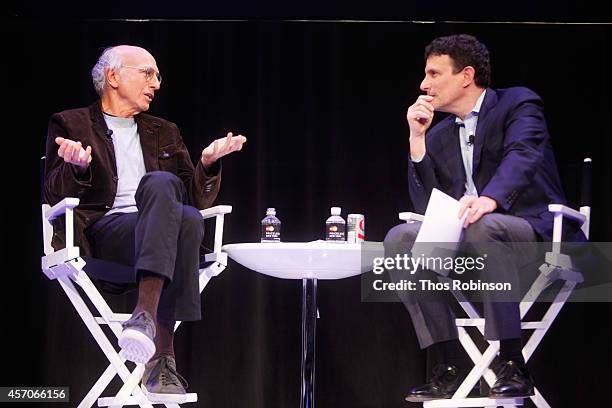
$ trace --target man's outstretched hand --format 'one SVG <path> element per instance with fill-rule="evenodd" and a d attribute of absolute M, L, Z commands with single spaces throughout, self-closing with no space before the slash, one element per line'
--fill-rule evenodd
<path fill-rule="evenodd" d="M 209 168 L 215 162 L 220 158 L 233 152 L 241 150 L 243 145 L 248 139 L 242 135 L 233 136 L 233 132 L 229 132 L 225 138 L 220 138 L 214 141 L 202 151 L 201 160 L 205 168 Z"/>
<path fill-rule="evenodd" d="M 75 165 L 81 173 L 84 172 L 92 161 L 92 149 L 89 145 L 85 150 L 82 146 L 81 142 L 77 142 L 61 137 L 56 137 L 55 141 L 59 146 L 58 155 L 63 158 L 64 162 Z"/>

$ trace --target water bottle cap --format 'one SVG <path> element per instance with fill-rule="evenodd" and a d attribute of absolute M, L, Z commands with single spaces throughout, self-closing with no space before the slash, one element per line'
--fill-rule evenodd
<path fill-rule="evenodd" d="M 331 207 L 331 215 L 340 215 L 341 213 L 341 207 Z"/>
<path fill-rule="evenodd" d="M 275 215 L 276 213 L 275 208 L 267 208 L 266 215 Z"/>

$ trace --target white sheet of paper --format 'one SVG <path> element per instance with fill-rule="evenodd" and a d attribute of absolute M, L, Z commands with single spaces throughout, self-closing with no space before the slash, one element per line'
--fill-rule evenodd
<path fill-rule="evenodd" d="M 444 242 L 455 243 L 459 241 L 461 234 L 464 220 L 457 217 L 461 206 L 458 200 L 451 197 L 439 190 L 434 188 L 432 191 L 426 211 L 424 220 L 417 236 L 416 242 Z"/>
<path fill-rule="evenodd" d="M 412 248 L 412 253 L 414 257 L 444 257 L 448 255 L 454 256 L 456 250 L 461 236 L 465 215 L 461 220 L 457 217 L 461 205 L 458 201 L 439 190 L 434 188 L 431 195 L 425 214 L 425 216 L 414 244 Z M 448 276 L 449 271 L 444 269 L 437 269 L 435 267 L 431 269 L 443 276 Z M 433 245 L 430 243 L 437 243 Z"/>

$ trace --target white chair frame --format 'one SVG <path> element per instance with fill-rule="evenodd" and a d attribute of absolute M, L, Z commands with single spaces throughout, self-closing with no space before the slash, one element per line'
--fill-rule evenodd
<path fill-rule="evenodd" d="M 122 329 L 121 323 L 130 318 L 131 314 L 114 313 L 83 269 L 86 263 L 80 255 L 79 247 L 74 246 L 74 209 L 80 203 L 78 198 L 66 198 L 52 207 L 46 204 L 42 205 L 44 252 L 41 262 L 43 272 L 50 280 L 57 280 L 101 349 L 109 361 L 109 365 L 79 404 L 78 408 L 92 407 L 97 401 L 97 406 L 106 407 L 138 406 L 149 408 L 153 408 L 153 404 L 162 404 L 169 408 L 179 408 L 181 404 L 197 401 L 197 393 L 190 393 L 176 397 L 172 403 L 157 402 L 146 397 L 139 385 L 144 369 L 144 364 L 136 364 L 136 368 L 131 373 L 125 364 L 126 360 L 115 349 L 116 341 L 111 341 L 101 328 L 106 324 L 118 339 Z M 212 253 L 204 255 L 207 266 L 199 271 L 199 288 L 200 294 L 213 276 L 219 275 L 227 266 L 227 254 L 221 250 L 225 214 L 231 213 L 233 207 L 226 205 L 221 205 L 200 211 L 204 219 L 215 218 L 214 248 Z M 66 247 L 55 252 L 51 244 L 53 233 L 52 220 L 64 215 L 66 224 Z M 114 397 L 100 397 L 115 376 L 119 376 L 124 385 Z M 76 284 L 93 304 L 95 311 L 88 307 L 75 285 Z M 182 322 L 177 321 L 175 327 L 175 331 Z"/>
<path fill-rule="evenodd" d="M 583 275 L 575 269 L 569 256 L 561 253 L 562 231 L 562 224 L 565 217 L 578 222 L 584 234 L 588 239 L 591 207 L 584 206 L 578 211 L 561 204 L 551 204 L 548 208 L 554 215 L 552 251 L 546 253 L 545 262 L 539 267 L 540 273 L 520 303 L 521 329 L 533 331 L 521 351 L 527 362 L 547 332 L 577 284 L 583 281 Z M 468 394 L 482 377 L 491 388 L 497 379 L 489 366 L 499 351 L 499 341 L 488 341 L 488 346 L 482 354 L 466 329 L 468 327 L 476 327 L 484 338 L 485 321 L 461 291 L 451 290 L 453 294 L 468 317 L 455 319 L 458 332 L 459 341 L 475 365 L 451 398 L 423 402 L 423 408 L 488 407 L 486 408 L 502 407 L 509 408 L 523 405 L 523 398 L 508 399 L 468 398 Z M 540 321 L 523 321 L 528 311 L 543 291 L 557 280 L 563 281 L 562 287 Z M 423 215 L 410 212 L 399 213 L 399 219 L 408 222 L 421 222 L 425 219 Z M 537 408 L 552 408 L 535 387 L 535 395 L 530 397 Z M 439 276 L 440 281 L 451 281 L 447 277 Z"/>

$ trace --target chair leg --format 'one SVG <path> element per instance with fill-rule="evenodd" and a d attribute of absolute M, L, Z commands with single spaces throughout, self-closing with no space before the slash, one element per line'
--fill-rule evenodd
<path fill-rule="evenodd" d="M 112 320 L 115 314 L 112 311 L 91 280 L 84 271 L 79 271 L 73 279 L 82 288 L 97 310 L 104 321 L 118 338 L 122 329 L 121 325 L 117 322 Z"/>
<path fill-rule="evenodd" d="M 450 400 L 430 401 L 423 403 L 424 408 L 463 407 L 514 407 L 523 405 L 523 399 L 495 400 L 487 398 L 466 398 L 479 379 L 483 377 L 491 387 L 496 380 L 495 374 L 488 367 L 499 351 L 499 341 L 489 341 L 489 346 L 482 354 L 466 330 L 464 326 L 475 326 L 484 336 L 484 325 L 478 313 L 471 304 L 460 291 L 452 291 L 454 296 L 468 316 L 468 319 L 457 319 L 457 327 L 461 344 L 472 360 L 475 365 Z M 534 322 L 521 322 L 525 329 L 534 329 L 522 351 L 525 361 L 529 359 L 551 326 L 579 280 L 561 270 L 555 266 L 545 263 L 539 268 L 541 273 L 532 285 L 520 304 L 520 316 L 522 321 L 529 310 L 541 293 L 557 279 L 565 280 L 564 284 L 541 320 Z M 530 398 L 537 408 L 551 408 L 538 389 L 534 388 L 535 395 Z M 441 282 L 449 278 L 438 277 Z"/>
<path fill-rule="evenodd" d="M 94 385 L 90 390 L 79 405 L 78 408 L 82 408 L 89 407 L 93 406 L 101 394 L 106 388 L 110 383 L 117 373 L 112 364 L 110 364 Z"/>
<path fill-rule="evenodd" d="M 121 358 L 102 330 L 99 324 L 107 324 L 117 338 L 121 332 L 121 326 L 118 322 L 113 320 L 115 315 L 88 277 L 82 270 L 83 263 L 75 262 L 75 268 L 77 272 L 71 276 L 64 276 L 57 279 L 73 305 L 107 358 L 110 364 L 84 398 L 77 408 L 85 408 L 93 406 L 97 401 L 99 406 L 105 406 L 120 407 L 124 405 L 138 405 L 144 408 L 154 408 L 138 385 L 144 370 L 144 365 L 137 365 L 133 372 L 129 371 L 125 364 L 125 360 Z M 219 262 L 215 262 L 208 268 L 200 270 L 199 287 L 200 294 L 212 277 L 218 275 L 227 267 Z M 99 398 L 102 393 L 110 383 L 116 374 L 125 382 L 115 397 Z M 100 314 L 100 318 L 96 319 L 92 314 L 75 287 L 73 280 L 82 288 Z M 186 394 L 186 402 L 192 402 L 197 401 L 197 394 Z M 179 404 L 166 402 L 165 406 L 169 408 L 180 408 Z M 182 322 L 177 321 L 175 327 L 175 331 Z"/>
<path fill-rule="evenodd" d="M 100 398 L 98 401 L 98 406 L 105 407 L 117 407 L 138 405 L 142 407 L 151 407 L 151 403 L 145 395 L 139 396 L 131 395 L 123 398 L 111 397 Z M 180 404 L 197 402 L 197 394 L 193 393 L 181 395 L 180 402 L 152 402 L 156 405 L 164 405 L 167 407 L 180 408 Z"/>
<path fill-rule="evenodd" d="M 528 291 L 524 296 L 520 304 L 520 317 L 523 319 L 533 304 L 544 290 L 553 282 L 554 278 L 553 274 L 556 268 L 546 263 L 541 265 L 539 269 L 541 272 L 533 283 Z"/>
<path fill-rule="evenodd" d="M 212 262 L 214 263 L 206 268 L 200 269 L 199 278 L 199 290 L 201 294 L 202 292 L 212 278 L 213 277 L 219 275 L 226 267 L 226 265 L 219 262 Z"/>
<path fill-rule="evenodd" d="M 566 281 L 542 319 L 542 322 L 547 323 L 545 327 L 541 329 L 537 329 L 533 332 L 523 349 L 523 354 L 527 362 L 549 329 L 572 292 L 577 283 L 574 282 Z"/>
<path fill-rule="evenodd" d="M 482 397 L 480 398 L 447 399 L 428 401 L 423 403 L 423 408 L 460 408 L 467 407 L 490 408 L 502 407 L 511 408 L 519 407 L 523 405 L 523 399 L 508 399 L 502 400 Z"/>
<path fill-rule="evenodd" d="M 134 390 L 137 389 L 141 391 L 138 387 L 140 381 L 144 372 L 144 364 L 137 364 L 135 368 L 132 372 L 129 377 L 124 383 L 119 391 L 115 397 L 120 400 L 126 397 L 128 397 L 134 394 Z"/>
<path fill-rule="evenodd" d="M 483 359 L 485 354 L 481 354 L 479 350 L 467 332 L 464 327 L 458 327 L 459 335 L 459 339 L 462 345 L 475 365 L 468 376 L 472 375 L 478 375 L 471 385 L 467 386 L 466 385 L 467 391 L 463 397 L 467 396 L 470 391 L 482 375 L 483 375 L 489 386 L 493 386 L 496 380 L 496 377 L 492 370 L 488 368 L 491 362 L 495 357 L 499 348 L 499 342 L 489 342 L 490 344 L 485 353 L 487 353 L 487 360 L 491 354 L 492 357 L 485 366 Z M 486 368 L 480 371 L 475 371 L 478 364 L 480 364 Z M 471 383 L 473 378 L 471 376 L 470 378 Z M 458 388 L 456 395 L 459 391 Z"/>
<path fill-rule="evenodd" d="M 57 279 L 88 329 L 110 362 L 114 372 L 121 378 L 124 383 L 130 379 L 131 374 L 121 358 L 118 354 L 93 316 L 91 312 L 79 294 L 70 277 L 64 276 Z M 94 391 L 93 389 L 86 395 L 87 400 L 82 402 L 79 407 L 87 407 L 86 403 L 90 403 L 92 398 L 98 398 L 105 389 L 101 387 L 107 380 L 108 375 L 105 371 L 103 380 L 99 379 L 96 384 L 99 388 Z M 138 396 L 144 397 L 141 389 L 135 386 L 134 393 Z M 148 408 L 152 408 L 152 405 L 142 405 Z"/>
<path fill-rule="evenodd" d="M 537 408 L 552 408 L 537 389 L 534 389 L 535 395 L 531 397 L 530 398 L 534 404 Z"/>

